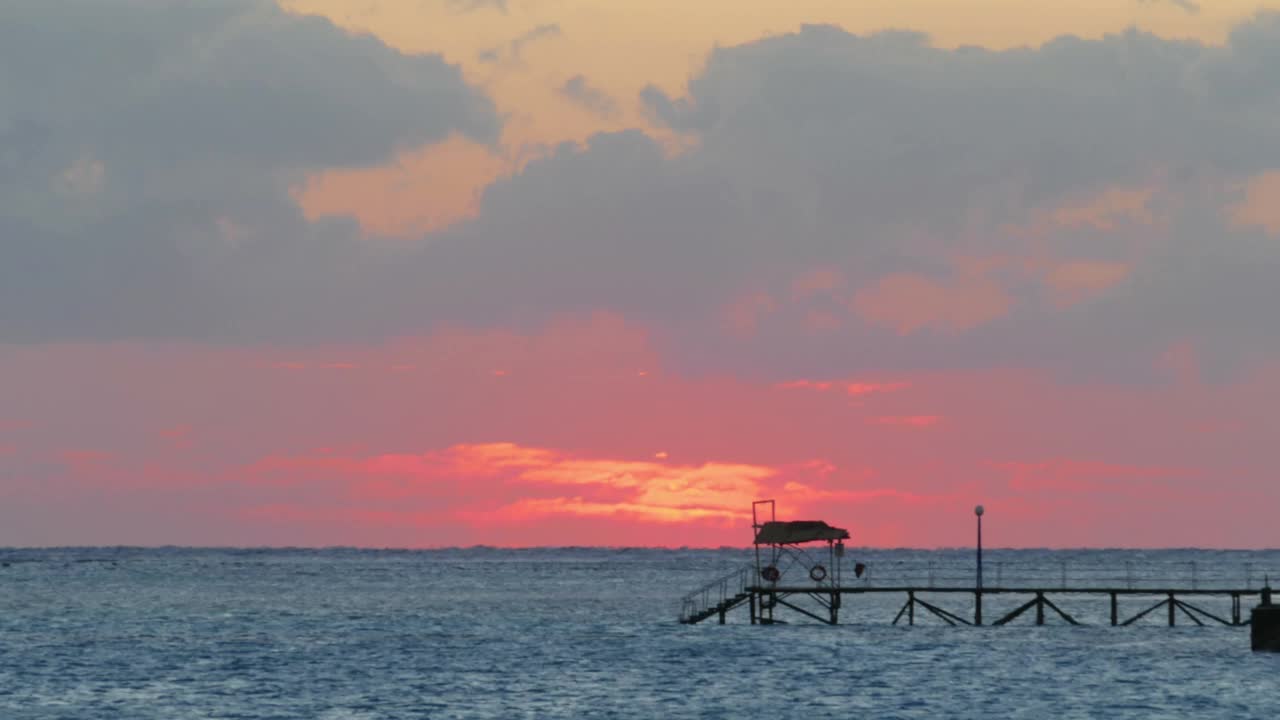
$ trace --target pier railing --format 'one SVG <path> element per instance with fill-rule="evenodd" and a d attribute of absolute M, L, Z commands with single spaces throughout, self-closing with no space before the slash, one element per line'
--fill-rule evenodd
<path fill-rule="evenodd" d="M 988 561 L 984 564 L 983 585 L 989 587 L 1093 588 L 1156 589 L 1175 587 L 1193 589 L 1223 587 L 1258 590 L 1269 579 L 1273 582 L 1280 578 L 1280 568 L 1269 568 L 1254 564 L 1214 563 L 1199 561 L 1127 561 L 1122 564 L 1102 563 L 1086 559 L 1078 561 Z M 882 560 L 868 562 L 863 578 L 845 584 L 869 586 L 909 586 L 928 588 L 967 586 L 976 583 L 975 566 L 951 562 Z"/>
<path fill-rule="evenodd" d="M 857 597 L 862 609 L 882 608 L 895 594 L 906 599 L 894 620 L 915 624 L 917 608 L 950 624 L 984 625 L 983 608 L 986 595 L 987 624 L 1004 625 L 1030 612 L 1037 625 L 1046 623 L 1046 609 L 1056 617 L 1075 626 L 1077 609 L 1086 614 L 1081 620 L 1091 622 L 1092 607 L 1102 608 L 1111 625 L 1128 625 L 1159 616 L 1172 627 L 1179 618 L 1197 624 L 1211 623 L 1237 627 L 1248 624 L 1246 616 L 1250 600 L 1280 578 L 1280 569 L 1269 564 L 1206 560 L 1174 560 L 1137 558 L 1131 561 L 1085 555 L 1067 559 L 991 559 L 984 563 L 982 583 L 978 584 L 975 564 L 955 554 L 940 559 L 875 557 L 869 552 L 861 578 L 848 571 L 839 587 L 821 586 L 807 576 L 767 583 L 747 564 L 717 578 L 682 598 L 679 621 L 692 624 L 718 616 L 723 625 L 730 610 L 740 606 L 748 609 L 751 623 L 774 623 L 774 607 L 785 607 L 811 619 L 835 625 L 841 597 Z"/>
<path fill-rule="evenodd" d="M 722 612 L 739 603 L 749 596 L 748 587 L 755 583 L 755 569 L 753 565 L 744 565 L 735 570 L 715 579 L 685 596 L 681 602 L 680 619 L 681 623 L 693 623 L 717 613 Z"/>

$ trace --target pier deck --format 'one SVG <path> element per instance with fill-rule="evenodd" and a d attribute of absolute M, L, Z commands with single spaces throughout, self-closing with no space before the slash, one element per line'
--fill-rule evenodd
<path fill-rule="evenodd" d="M 1029 612 L 1034 612 L 1035 624 L 1044 625 L 1047 611 L 1071 625 L 1085 624 L 1053 602 L 1053 597 L 1074 596 L 1092 596 L 1109 599 L 1109 625 L 1126 627 L 1163 608 L 1168 626 L 1177 626 L 1179 616 L 1196 625 L 1214 624 L 1232 627 L 1248 626 L 1250 621 L 1242 610 L 1244 600 L 1261 597 L 1263 589 L 1222 587 L 1191 587 L 1142 588 L 1122 587 L 1000 586 L 996 587 L 899 585 L 889 586 L 769 586 L 740 584 L 734 587 L 727 581 L 746 577 L 740 570 L 703 589 L 703 600 L 699 603 L 695 594 L 686 598 L 680 619 L 684 624 L 695 624 L 714 617 L 723 625 L 730 611 L 746 606 L 751 624 L 770 624 L 775 622 L 773 610 L 781 607 L 825 624 L 837 625 L 844 596 L 897 594 L 904 597 L 904 603 L 891 623 L 915 625 L 917 609 L 952 625 L 982 625 L 983 596 L 1028 596 L 1027 601 L 988 624 L 997 626 L 1006 624 Z M 972 606 L 961 613 L 946 609 L 924 598 L 938 595 L 973 595 Z M 1229 615 L 1212 612 L 1187 600 L 1212 597 L 1229 598 L 1231 602 Z M 1121 614 L 1120 598 L 1159 598 L 1156 602 L 1127 617 Z M 811 607 L 801 607 L 795 600 L 809 599 Z M 713 589 L 720 593 L 708 596 Z"/>

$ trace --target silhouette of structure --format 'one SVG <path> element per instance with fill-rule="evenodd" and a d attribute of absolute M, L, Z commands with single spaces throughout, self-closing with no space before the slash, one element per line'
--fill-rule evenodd
<path fill-rule="evenodd" d="M 1031 612 L 1035 625 L 1046 625 L 1046 617 L 1054 617 L 1070 625 L 1084 624 L 1056 604 L 1050 596 L 1090 596 L 1109 599 L 1110 626 L 1129 626 L 1163 609 L 1170 627 L 1177 625 L 1179 616 L 1198 626 L 1215 624 L 1232 627 L 1250 626 L 1262 611 L 1273 625 L 1264 635 L 1280 649 L 1280 607 L 1266 602 L 1247 619 L 1242 612 L 1242 599 L 1257 596 L 1269 601 L 1270 588 L 1192 587 L 1141 588 L 1108 586 L 1069 587 L 1064 580 L 1060 585 L 1017 586 L 983 585 L 976 579 L 972 586 L 897 585 L 878 587 L 867 584 L 842 585 L 842 559 L 849 532 L 820 521 L 778 521 L 773 499 L 753 502 L 754 561 L 706 584 L 683 598 L 679 620 L 686 624 L 696 624 L 713 617 L 725 625 L 730 612 L 745 606 L 751 625 L 784 622 L 778 614 L 791 613 L 836 626 L 844 597 L 874 594 L 899 594 L 905 601 L 891 623 L 916 625 L 917 610 L 950 625 L 982 625 L 982 596 L 1023 596 L 1028 599 L 990 624 L 1004 626 Z M 1229 618 L 1192 603 L 1189 598 L 1231 598 Z M 973 596 L 973 614 L 945 609 L 939 597 Z M 1128 617 L 1121 613 L 1121 598 L 1157 600 Z M 857 562 L 854 575 L 860 578 L 864 566 Z M 767 507 L 769 520 L 763 520 L 762 511 Z"/>
<path fill-rule="evenodd" d="M 1272 603 L 1271 591 L 1269 579 L 1262 592 L 1260 603 L 1253 611 L 1251 617 L 1251 646 L 1254 651 L 1261 651 L 1280 652 L 1280 606 Z"/>

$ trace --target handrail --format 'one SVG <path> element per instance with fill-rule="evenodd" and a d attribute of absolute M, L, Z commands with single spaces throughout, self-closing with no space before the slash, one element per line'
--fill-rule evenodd
<path fill-rule="evenodd" d="M 686 595 L 681 601 L 680 621 L 685 622 L 694 616 L 705 613 L 709 610 L 739 595 L 744 594 L 754 578 L 755 568 L 750 564 L 745 564 L 737 569 L 713 580 Z"/>
<path fill-rule="evenodd" d="M 1248 589 L 1259 588 L 1271 578 L 1279 578 L 1280 574 L 1258 563 L 1213 563 L 1202 561 L 1171 561 L 1108 563 L 1073 560 L 1042 561 L 1026 560 L 988 560 L 984 569 L 984 585 L 1036 585 L 1046 587 L 1118 587 L 1131 589 L 1160 588 L 1177 585 L 1191 588 L 1236 585 Z M 878 586 L 895 585 L 954 586 L 974 583 L 975 571 L 972 564 L 942 560 L 890 560 L 868 561 L 866 574 L 856 585 Z"/>

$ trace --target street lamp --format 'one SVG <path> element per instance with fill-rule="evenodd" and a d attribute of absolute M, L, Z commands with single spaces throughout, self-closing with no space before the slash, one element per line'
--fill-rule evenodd
<path fill-rule="evenodd" d="M 975 515 L 977 519 L 977 565 L 975 597 L 975 625 L 982 625 L 982 599 L 983 581 L 982 558 L 982 517 L 985 511 L 983 505 L 977 505 L 974 510 Z"/>

